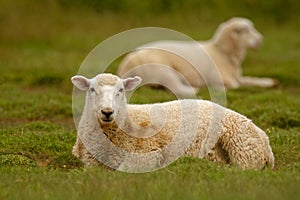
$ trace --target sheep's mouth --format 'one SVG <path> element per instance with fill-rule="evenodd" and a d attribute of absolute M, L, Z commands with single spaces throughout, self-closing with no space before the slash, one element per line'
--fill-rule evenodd
<path fill-rule="evenodd" d="M 263 41 L 261 40 L 254 40 L 256 41 L 252 41 L 249 46 L 250 49 L 254 49 L 254 50 L 259 48 L 261 45 Z"/>
<path fill-rule="evenodd" d="M 98 120 L 100 124 L 106 124 L 111 123 L 115 120 L 114 119 L 106 118 L 102 118 L 104 119 L 100 119 Z"/>
<path fill-rule="evenodd" d="M 105 119 L 101 121 L 105 122 L 112 122 L 114 120 L 112 119 Z"/>

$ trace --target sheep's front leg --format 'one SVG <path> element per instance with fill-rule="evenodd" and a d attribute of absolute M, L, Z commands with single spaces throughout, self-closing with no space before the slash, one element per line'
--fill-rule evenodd
<path fill-rule="evenodd" d="M 75 156 L 81 160 L 84 164 L 86 166 L 98 166 L 100 165 L 99 161 L 97 161 L 93 155 L 87 150 L 82 142 L 78 136 L 74 145 L 72 152 L 74 156 Z"/>
<path fill-rule="evenodd" d="M 262 78 L 258 77 L 242 76 L 244 77 L 240 77 L 239 81 L 242 87 L 243 86 L 255 86 L 267 88 L 275 87 L 279 85 L 279 82 L 276 80 L 271 78 L 261 77 Z"/>

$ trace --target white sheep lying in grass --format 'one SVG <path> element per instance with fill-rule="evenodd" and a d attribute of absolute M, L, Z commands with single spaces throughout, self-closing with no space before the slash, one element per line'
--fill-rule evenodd
<path fill-rule="evenodd" d="M 228 89 L 233 89 L 242 86 L 248 86 L 271 87 L 278 85 L 278 81 L 271 78 L 255 77 L 243 76 L 241 66 L 246 54 L 248 48 L 254 49 L 259 47 L 262 42 L 262 35 L 254 28 L 253 24 L 250 20 L 243 18 L 232 18 L 219 26 L 212 39 L 205 41 L 200 41 L 196 42 L 190 41 L 180 41 L 170 40 L 153 42 L 142 46 L 126 56 L 121 63 L 118 70 L 119 77 L 128 77 L 136 75 L 140 76 L 145 82 L 149 80 L 168 88 L 178 96 L 185 97 L 192 97 L 197 90 L 206 86 L 219 87 L 223 85 Z"/>
<path fill-rule="evenodd" d="M 137 77 L 122 79 L 115 75 L 103 73 L 91 79 L 79 75 L 72 77 L 72 82 L 79 90 L 86 91 L 86 100 L 83 112 L 78 127 L 77 139 L 73 149 L 73 154 L 82 160 L 85 165 L 100 165 L 100 161 L 110 168 L 130 171 L 139 170 L 159 168 L 163 167 L 182 155 L 202 158 L 221 163 L 226 163 L 239 166 L 243 169 L 262 169 L 266 166 L 274 167 L 274 158 L 267 135 L 250 120 L 244 116 L 209 101 L 201 100 L 179 100 L 162 103 L 137 105 L 133 104 L 127 104 L 126 100 L 125 91 L 133 90 L 140 84 L 141 78 Z"/>

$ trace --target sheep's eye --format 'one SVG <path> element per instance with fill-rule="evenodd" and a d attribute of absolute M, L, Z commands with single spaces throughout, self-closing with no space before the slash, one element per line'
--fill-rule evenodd
<path fill-rule="evenodd" d="M 121 92 L 122 93 L 123 92 L 123 88 L 122 88 L 120 89 L 119 89 L 116 95 L 117 96 L 119 96 Z"/>
<path fill-rule="evenodd" d="M 239 34 L 245 33 L 249 32 L 249 28 L 247 27 L 239 27 L 241 28 L 237 28 L 235 31 Z"/>
<path fill-rule="evenodd" d="M 249 32 L 250 28 L 249 30 L 249 27 L 245 27 L 241 30 L 244 32 Z"/>
<path fill-rule="evenodd" d="M 91 93 L 92 92 L 95 92 L 95 89 L 94 88 L 90 88 Z"/>

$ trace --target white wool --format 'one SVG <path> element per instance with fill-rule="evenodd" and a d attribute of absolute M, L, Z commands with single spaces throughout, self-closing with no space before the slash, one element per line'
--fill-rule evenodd
<path fill-rule="evenodd" d="M 189 99 L 185 100 L 179 100 L 162 103 L 137 105 L 126 103 L 126 98 L 123 90 L 133 90 L 142 80 L 138 77 L 122 79 L 110 74 L 101 74 L 91 79 L 80 76 L 73 76 L 72 81 L 76 87 L 87 92 L 85 106 L 79 123 L 76 143 L 73 148 L 73 154 L 81 159 L 85 165 L 99 165 L 103 164 L 109 168 L 132 172 L 148 171 L 167 166 L 171 162 L 184 155 L 203 158 L 220 163 L 237 165 L 243 169 L 262 169 L 266 166 L 274 166 L 274 158 L 267 135 L 244 116 L 209 101 Z M 114 84 L 105 81 L 110 79 L 115 80 Z"/>
<path fill-rule="evenodd" d="M 262 42 L 263 37 L 255 28 L 250 20 L 243 18 L 232 18 L 219 26 L 212 39 L 205 41 L 191 42 L 193 41 L 181 41 L 169 40 L 150 43 L 142 46 L 126 56 L 119 66 L 118 73 L 120 77 L 140 76 L 145 83 L 153 83 L 161 85 L 170 90 L 180 97 L 192 97 L 199 89 L 206 86 L 213 87 L 224 87 L 230 89 L 242 86 L 275 87 L 279 82 L 271 78 L 263 78 L 243 76 L 241 66 L 246 54 L 247 49 L 251 49 L 258 48 Z"/>

